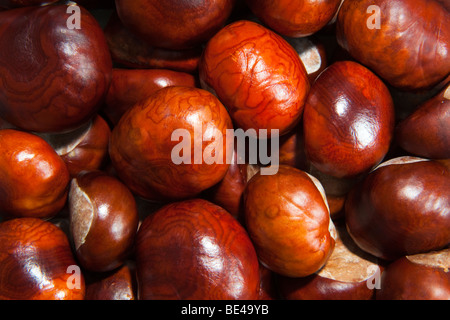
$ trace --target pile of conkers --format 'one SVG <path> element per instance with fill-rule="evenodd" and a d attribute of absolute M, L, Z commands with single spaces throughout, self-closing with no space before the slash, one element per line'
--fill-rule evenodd
<path fill-rule="evenodd" d="M 450 3 L 442 0 L 336 0 L 320 1 L 218 0 L 202 1 L 172 0 L 30 1 L 0 0 L 0 251 L 0 299 L 180 300 L 450 300 L 450 23 Z M 248 144 L 240 148 L 233 134 L 244 134 Z"/>

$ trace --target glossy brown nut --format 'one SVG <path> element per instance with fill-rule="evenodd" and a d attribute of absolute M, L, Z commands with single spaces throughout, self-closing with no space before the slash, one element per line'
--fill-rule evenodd
<path fill-rule="evenodd" d="M 337 39 L 340 45 L 348 51 L 352 56 L 372 70 L 385 80 L 395 87 L 411 90 L 428 88 L 438 83 L 450 74 L 450 24 L 443 22 L 450 20 L 450 8 L 445 1 L 437 0 L 430 1 L 420 0 L 401 0 L 397 1 L 383 0 L 357 0 L 344 2 L 339 12 L 337 23 Z M 379 20 L 379 26 L 375 25 L 377 16 Z M 377 6 L 370 8 L 371 4 Z"/>
<path fill-rule="evenodd" d="M 50 218 L 58 213 L 65 205 L 67 198 L 69 179 L 69 172 L 64 162 L 46 141 L 33 134 L 12 129 L 0 130 L 0 212 L 9 217 L 25 217 Z"/>
<path fill-rule="evenodd" d="M 358 248 L 346 231 L 344 226 L 337 226 L 338 234 L 334 250 L 324 267 L 312 275 L 300 278 L 278 277 L 278 284 L 281 295 L 284 299 L 293 300 L 372 300 L 375 295 L 375 288 L 379 287 L 381 275 L 381 268 L 376 258 Z"/>
<path fill-rule="evenodd" d="M 305 37 L 317 32 L 327 25 L 335 15 L 340 5 L 340 0 L 303 0 L 299 1 L 285 0 L 272 1 L 268 0 L 246 0 L 246 2 L 256 16 L 270 28 L 280 34 L 291 37 Z"/>
<path fill-rule="evenodd" d="M 246 231 L 230 214 L 220 207 L 205 200 L 193 199 L 169 204 L 145 219 L 138 232 L 136 243 L 136 262 L 139 293 L 139 299 L 145 300 L 149 299 L 171 300 L 175 299 L 188 300 L 253 300 L 258 299 L 260 281 L 258 260 L 252 243 Z"/>
<path fill-rule="evenodd" d="M 434 251 L 421 254 L 406 256 L 400 258 L 388 265 L 382 274 L 380 290 L 376 291 L 376 300 L 450 300 L 450 249 L 445 249 L 440 251 Z"/>
<path fill-rule="evenodd" d="M 84 278 L 73 256 L 69 242 L 63 231 L 50 222 L 35 218 L 18 218 L 0 223 L 0 274 L 2 281 L 0 281 L 0 300 L 84 300 L 85 290 Z"/>
<path fill-rule="evenodd" d="M 324 45 L 321 40 L 317 37 L 312 36 L 310 37 L 305 37 L 297 38 L 285 37 L 286 41 L 293 46 L 293 48 L 297 51 L 302 62 L 306 70 L 309 79 L 312 84 L 319 74 L 328 66 L 328 62 L 327 53 Z"/>
<path fill-rule="evenodd" d="M 185 0 L 174 1 L 166 0 L 135 0 L 132 2 L 124 0 L 116 0 L 116 4 L 117 12 L 123 24 L 130 30 L 151 45 L 167 49 L 180 50 L 195 47 L 204 43 L 212 36 L 223 26 L 230 15 L 236 0 L 203 0 L 199 1 Z"/>
<path fill-rule="evenodd" d="M 341 61 L 331 65 L 316 79 L 306 103 L 303 118 L 303 125 L 306 153 L 309 161 L 321 172 L 339 178 L 350 178 L 366 172 L 382 161 L 389 149 L 393 136 L 395 121 L 395 114 L 392 99 L 388 90 L 381 80 L 365 67 L 355 62 L 347 61 Z"/>
<path fill-rule="evenodd" d="M 163 201 L 192 197 L 218 183 L 226 174 L 229 166 L 225 150 L 232 150 L 232 140 L 227 142 L 226 131 L 233 128 L 231 120 L 225 108 L 215 96 L 203 89 L 187 87 L 167 87 L 159 90 L 149 98 L 137 104 L 124 115 L 113 130 L 110 143 L 110 157 L 113 165 L 118 175 L 134 193 L 148 200 Z M 172 138 L 176 130 L 183 130 L 184 136 Z M 175 163 L 174 157 L 184 157 L 179 164 Z M 221 139 L 213 140 L 214 135 L 221 135 Z M 210 163 L 205 161 L 206 156 L 214 161 Z M 187 145 L 187 150 L 177 150 Z"/>
<path fill-rule="evenodd" d="M 89 171 L 101 169 L 107 159 L 109 140 L 111 133 L 111 129 L 105 120 L 101 116 L 97 115 L 81 127 L 71 132 L 60 134 L 38 134 L 49 143 L 65 163 L 72 178 L 82 171 Z"/>
<path fill-rule="evenodd" d="M 59 0 L 0 0 L 0 9 L 3 8 L 15 8 L 29 6 L 34 6 L 38 5 L 54 3 L 58 1 Z"/>
<path fill-rule="evenodd" d="M 136 285 L 135 281 L 134 268 L 129 266 L 128 264 L 124 264 L 124 265 L 110 272 L 101 273 L 97 273 L 90 278 L 86 277 L 86 291 L 85 300 L 136 300 Z"/>
<path fill-rule="evenodd" d="M 202 52 L 202 47 L 199 46 L 191 49 L 183 50 L 173 50 L 158 48 L 150 45 L 144 42 L 131 32 L 125 28 L 116 14 L 113 14 L 105 27 L 104 32 L 111 54 L 113 61 L 121 65 L 131 68 L 151 68 L 168 69 L 182 72 L 193 73 L 197 72 L 200 59 Z"/>
<path fill-rule="evenodd" d="M 170 86 L 175 86 L 196 87 L 196 78 L 191 74 L 165 69 L 131 69 L 113 68 L 112 81 L 105 100 L 105 106 L 102 111 L 105 113 L 113 125 L 117 124 L 123 114 L 137 103 L 147 98 L 159 89 Z"/>
<path fill-rule="evenodd" d="M 66 13 L 68 6 L 64 5 L 48 5 L 50 6 L 21 8 L 0 12 L 0 46 L 3 48 L 0 53 L 0 116 L 10 123 L 28 131 L 43 132 L 62 132 L 73 130 L 85 123 L 93 116 L 102 103 L 110 82 L 112 67 L 111 59 L 102 29 L 93 16 L 80 6 L 80 29 L 72 29 L 67 26 L 70 15 Z"/>
<path fill-rule="evenodd" d="M 326 262 L 333 250 L 334 244 L 335 229 L 331 220 L 323 191 L 318 181 L 302 171 L 288 166 L 280 166 L 278 172 L 273 175 L 261 175 L 260 171 L 252 177 L 248 183 L 244 193 L 245 225 L 254 244 L 260 261 L 269 269 L 279 274 L 291 277 L 302 277 L 312 274 L 321 268 Z"/>
<path fill-rule="evenodd" d="M 135 199 L 127 187 L 117 179 L 99 171 L 81 172 L 74 180 L 72 180 L 69 196 L 70 220 L 70 230 L 77 258 L 82 266 L 88 270 L 100 272 L 112 270 L 122 265 L 131 252 L 139 221 Z"/>
<path fill-rule="evenodd" d="M 310 86 L 306 71 L 296 51 L 280 36 L 268 29 L 254 22 L 242 20 L 229 24 L 215 35 L 208 43 L 199 66 L 201 86 L 214 92 L 227 108 L 236 125 L 244 130 L 252 129 L 256 130 L 263 129 L 269 130 L 268 137 L 271 133 L 271 129 L 278 129 L 280 135 L 287 133 L 299 122 Z"/>
<path fill-rule="evenodd" d="M 436 159 L 441 159 L 450 158 L 450 84 L 438 94 L 421 105 L 410 115 L 399 123 L 396 128 L 396 140 L 400 147 L 412 154 L 421 157 Z"/>
<path fill-rule="evenodd" d="M 400 157 L 385 162 L 379 166 L 349 193 L 345 207 L 345 217 L 348 230 L 355 242 L 364 250 L 376 256 L 386 260 L 393 260 L 405 255 L 410 255 L 443 248 L 450 243 L 450 193 L 450 171 L 441 163 L 418 158 Z"/>

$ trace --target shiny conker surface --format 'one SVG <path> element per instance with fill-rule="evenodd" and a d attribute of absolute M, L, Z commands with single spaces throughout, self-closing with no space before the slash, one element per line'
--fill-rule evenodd
<path fill-rule="evenodd" d="M 70 230 L 74 245 L 77 258 L 82 266 L 88 270 L 100 272 L 109 271 L 121 266 L 131 253 L 139 221 L 136 203 L 131 191 L 121 182 L 116 178 L 108 175 L 101 171 L 82 171 L 72 181 L 69 195 L 70 225 Z"/>
<path fill-rule="evenodd" d="M 405 255 L 411 255 L 440 249 L 450 244 L 450 172 L 447 167 L 436 161 L 418 158 L 406 157 L 400 157 L 385 162 L 380 165 L 349 193 L 345 207 L 345 217 L 348 231 L 359 247 L 375 256 L 387 260 L 393 260 Z"/>
<path fill-rule="evenodd" d="M 393 137 L 395 121 L 395 112 L 391 96 L 387 88 L 381 80 L 369 70 L 360 64 L 352 61 L 339 61 L 329 66 L 316 80 L 307 99 L 303 116 L 303 125 L 305 144 L 305 149 L 309 162 L 321 172 L 339 178 L 349 178 L 367 172 L 383 160 L 390 147 Z"/>
<path fill-rule="evenodd" d="M 81 272 L 73 273 L 80 270 L 72 253 L 68 238 L 64 232 L 52 223 L 38 218 L 18 218 L 0 223 L 0 300 L 84 300 L 85 290 L 84 276 Z"/>
<path fill-rule="evenodd" d="M 272 129 L 278 129 L 280 135 L 285 134 L 299 122 L 302 114 L 305 101 L 310 88 L 310 84 L 306 70 L 297 53 L 281 36 L 257 23 L 249 21 L 242 20 L 230 24 L 220 30 L 206 45 L 199 67 L 199 74 L 202 87 L 209 90 L 213 90 L 217 96 L 227 108 L 236 126 L 245 130 L 252 129 L 256 130 L 267 129 L 269 137 Z"/>
<path fill-rule="evenodd" d="M 294 1 L 290 0 L 280 0 L 276 1 L 266 0 L 246 0 L 246 2 L 253 12 L 258 18 L 272 29 L 278 33 L 286 36 L 298 38 L 308 36 L 317 32 L 327 25 L 335 15 L 339 7 L 341 0 L 298 0 Z"/>
<path fill-rule="evenodd" d="M 253 245 L 245 229 L 230 214 L 220 207 L 205 200 L 193 199 L 169 204 L 146 218 L 139 229 L 136 241 L 136 263 L 139 292 L 139 298 L 145 300 L 149 299 L 172 300 L 176 299 L 187 300 L 256 300 L 259 296 L 260 285 L 259 262 Z"/>
<path fill-rule="evenodd" d="M 426 253 L 406 256 L 399 258 L 387 266 L 382 274 L 380 290 L 376 290 L 376 300 L 450 300 L 450 248 L 438 251 L 431 251 Z"/>
<path fill-rule="evenodd" d="M 0 116 L 12 124 L 27 131 L 46 132 L 60 132 L 74 130 L 89 120 L 100 107 L 109 85 L 112 69 L 111 59 L 102 29 L 95 18 L 85 9 L 80 7 L 80 21 L 81 29 L 71 29 L 67 27 L 68 14 L 66 5 L 47 5 L 49 6 L 19 8 L 0 12 L 0 46 L 3 48 L 0 53 Z"/>
<path fill-rule="evenodd" d="M 244 194 L 245 225 L 254 244 L 261 263 L 269 269 L 279 274 L 291 277 L 303 277 L 312 274 L 323 267 L 333 250 L 335 242 L 336 230 L 331 219 L 323 190 L 317 180 L 301 170 L 292 167 L 281 165 L 277 173 L 273 175 L 262 175 L 261 171 L 257 173 L 248 181 Z"/>
<path fill-rule="evenodd" d="M 433 97 L 422 104 L 405 119 L 402 120 L 396 127 L 396 140 L 399 146 L 408 152 L 416 156 L 435 159 L 446 159 L 450 157 L 450 83 L 446 88 Z"/>
<path fill-rule="evenodd" d="M 344 1 L 338 14 L 336 35 L 338 43 L 361 63 L 365 65 L 393 86 L 406 90 L 426 89 L 436 85 L 447 77 L 450 72 L 450 24 L 446 23 L 450 18 L 450 9 L 448 2 L 439 0 L 400 0 L 396 1 L 386 0 L 358 0 L 354 1 Z"/>
<path fill-rule="evenodd" d="M 167 69 L 135 69 L 113 68 L 111 84 L 105 99 L 105 106 L 102 110 L 107 115 L 108 119 L 113 125 L 117 124 L 123 114 L 140 101 L 144 100 L 159 89 L 170 86 L 175 86 L 196 87 L 196 80 L 193 75 L 183 72 L 179 72 Z"/>
<path fill-rule="evenodd" d="M 200 45 L 205 42 L 219 30 L 225 23 L 233 8 L 235 0 L 202 0 L 198 1 L 186 0 L 173 1 L 169 0 L 135 0 L 131 2 L 124 0 L 116 0 L 116 4 L 117 12 L 121 20 L 126 27 L 145 41 L 154 46 L 169 49 L 187 49 Z M 185 25 L 189 25 L 188 29 Z"/>
<path fill-rule="evenodd" d="M 196 195 L 219 182 L 226 175 L 229 165 L 226 158 L 226 150 L 232 150 L 232 141 L 227 141 L 226 136 L 227 129 L 233 129 L 231 120 L 224 106 L 215 96 L 203 89 L 188 87 L 167 87 L 159 90 L 147 99 L 137 104 L 124 115 L 113 130 L 110 143 L 110 155 L 112 163 L 118 175 L 133 192 L 147 200 L 164 201 L 188 198 Z M 190 137 L 172 138 L 175 130 L 181 130 Z M 182 156 L 187 158 L 182 163 L 175 164 L 173 157 L 174 147 L 176 157 Z M 176 151 L 180 143 L 187 143 L 187 149 L 186 154 L 180 151 Z M 204 161 L 206 156 L 214 157 L 217 161 L 210 163 Z"/>
<path fill-rule="evenodd" d="M 13 129 L 2 129 L 0 133 L 0 212 L 8 218 L 21 217 L 50 218 L 57 214 L 64 206 L 67 199 L 69 179 L 69 172 L 64 162 L 50 145 L 43 139 L 33 134 Z"/>

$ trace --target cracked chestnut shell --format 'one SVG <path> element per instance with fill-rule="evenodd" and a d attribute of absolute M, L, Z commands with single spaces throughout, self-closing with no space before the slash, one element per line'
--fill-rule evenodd
<path fill-rule="evenodd" d="M 267 129 L 269 137 L 273 128 L 279 130 L 279 135 L 285 134 L 300 121 L 307 95 L 310 89 L 310 84 L 306 70 L 298 54 L 290 44 L 279 35 L 259 24 L 249 21 L 242 20 L 230 24 L 219 31 L 206 45 L 199 67 L 199 74 L 202 87 L 209 90 L 213 90 L 217 96 L 227 108 L 236 126 L 244 130 L 253 129 L 257 131 L 261 129 Z"/>
<path fill-rule="evenodd" d="M 338 15 L 337 24 L 337 42 L 357 60 L 369 68 L 393 86 L 406 90 L 427 89 L 439 83 L 450 74 L 450 24 L 445 22 L 450 20 L 450 8 L 448 1 L 436 0 L 400 0 L 396 1 L 386 0 L 356 0 L 354 1 L 344 1 Z M 371 27 L 377 12 L 368 10 L 371 5 L 376 5 L 379 9 L 380 27 Z"/>
<path fill-rule="evenodd" d="M 83 273 L 74 273 L 73 270 L 79 269 L 73 256 L 67 236 L 62 230 L 52 223 L 38 218 L 17 218 L 0 223 L 0 300 L 83 300 L 85 293 L 85 285 Z"/>
<path fill-rule="evenodd" d="M 147 99 L 138 103 L 125 114 L 113 130 L 110 142 L 109 151 L 112 163 L 118 175 L 134 193 L 148 200 L 165 201 L 193 197 L 216 184 L 226 175 L 230 163 L 226 157 L 226 150 L 232 150 L 232 139 L 226 139 L 226 129 L 233 129 L 231 120 L 226 109 L 216 97 L 203 89 L 188 87 L 167 87 L 157 91 Z"/>
<path fill-rule="evenodd" d="M 64 162 L 45 140 L 33 134 L 13 129 L 2 129 L 0 133 L 0 211 L 5 216 L 11 218 L 23 217 L 50 218 L 57 214 L 64 206 L 67 200 L 68 186 L 70 179 L 69 172 Z"/>
<path fill-rule="evenodd" d="M 122 265 L 131 252 L 139 221 L 137 207 L 134 197 L 127 187 L 116 178 L 101 171 L 84 171 L 72 180 L 69 196 L 70 230 L 77 258 L 82 266 L 88 270 L 99 272 L 110 271 Z"/>
<path fill-rule="evenodd" d="M 336 230 L 330 216 L 323 189 L 317 179 L 298 169 L 292 167 L 281 165 L 277 173 L 273 175 L 261 175 L 260 171 L 252 177 L 247 184 L 244 195 L 245 225 L 254 244 L 260 261 L 269 269 L 279 274 L 291 277 L 302 277 L 312 274 L 323 267 L 333 250 L 335 243 Z"/>
<path fill-rule="evenodd" d="M 224 209 L 205 200 L 193 199 L 169 204 L 145 218 L 138 232 L 136 243 L 136 263 L 139 292 L 139 299 L 144 300 L 151 299 L 172 300 L 176 299 L 187 300 L 257 300 L 259 296 L 260 286 L 259 262 L 252 243 L 245 229 Z"/>
<path fill-rule="evenodd" d="M 409 157 L 398 157 L 382 163 L 353 188 L 348 195 L 345 207 L 345 219 L 349 233 L 359 247 L 377 257 L 387 260 L 394 260 L 405 255 L 411 255 L 440 249 L 450 244 L 450 172 L 444 164 L 431 160 Z"/>
<path fill-rule="evenodd" d="M 70 15 L 66 12 L 68 5 L 49 5 L 40 7 L 35 6 L 8 10 L 0 13 L 0 45 L 3 49 L 0 52 L 0 117 L 18 127 L 28 131 L 52 133 L 72 131 L 81 126 L 92 118 L 101 105 L 109 85 L 112 69 L 110 53 L 102 30 L 96 19 L 85 9 L 80 7 L 80 29 L 70 29 L 67 25 Z"/>

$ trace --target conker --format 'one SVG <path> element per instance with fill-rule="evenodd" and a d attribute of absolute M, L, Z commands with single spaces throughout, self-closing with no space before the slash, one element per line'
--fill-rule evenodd
<path fill-rule="evenodd" d="M 450 173 L 447 167 L 439 162 L 425 159 L 409 157 L 398 157 L 382 163 L 368 175 L 349 193 L 345 206 L 345 219 L 349 233 L 359 247 L 377 257 L 387 260 L 394 260 L 405 255 L 411 255 L 441 249 L 450 243 L 450 178 Z"/>
<path fill-rule="evenodd" d="M 306 70 L 297 53 L 285 40 L 274 32 L 254 22 L 242 20 L 230 24 L 220 30 L 206 45 L 199 67 L 199 74 L 202 87 L 213 91 L 227 108 L 236 126 L 245 130 L 252 129 L 256 130 L 265 129 L 269 131 L 267 136 L 270 136 L 273 128 L 279 130 L 279 135 L 285 134 L 299 122 L 302 114 L 304 105 L 310 86 Z"/>
<path fill-rule="evenodd" d="M 280 0 L 276 1 L 266 0 L 246 0 L 246 2 L 254 14 L 265 24 L 278 33 L 286 36 L 298 38 L 308 36 L 317 32 L 327 25 L 334 17 L 340 5 L 341 0 L 299 0 L 295 1 L 287 0 Z"/>
<path fill-rule="evenodd" d="M 139 221 L 136 203 L 131 191 L 121 182 L 117 178 L 112 177 L 101 171 L 84 171 L 72 180 L 69 197 L 70 221 L 70 230 L 77 258 L 82 266 L 88 270 L 100 272 L 110 271 L 122 265 L 131 252 Z"/>
<path fill-rule="evenodd" d="M 226 139 L 226 131 L 233 128 L 231 120 L 225 108 L 215 96 L 201 88 L 183 87 L 167 87 L 157 91 L 147 99 L 138 103 L 124 115 L 113 130 L 109 148 L 110 157 L 117 174 L 134 193 L 148 200 L 161 201 L 166 201 L 193 197 L 216 184 L 226 175 L 229 165 L 225 150 L 232 150 L 232 139 Z M 172 138 L 175 130 L 181 130 L 186 136 Z M 207 155 L 210 160 L 216 160 L 209 163 L 204 160 Z M 173 155 L 178 158 L 177 163 L 174 162 Z M 188 147 L 181 148 L 182 144 Z"/>
<path fill-rule="evenodd" d="M 27 131 L 44 132 L 64 132 L 73 130 L 83 125 L 94 115 L 101 105 L 109 85 L 112 69 L 111 59 L 102 29 L 95 18 L 85 9 L 80 7 L 80 21 L 81 29 L 71 29 L 67 27 L 68 14 L 66 5 L 47 5 L 49 6 L 19 8 L 0 12 L 0 46 L 3 48 L 0 53 L 0 116 L 12 124 Z"/>
<path fill-rule="evenodd" d="M 139 296 L 140 300 L 177 300 L 258 300 L 260 287 L 259 262 L 252 243 L 246 231 L 230 214 L 220 207 L 205 200 L 196 199 L 170 203 L 145 219 L 138 232 L 136 243 L 136 262 Z"/>
<path fill-rule="evenodd" d="M 338 14 L 336 35 L 338 43 L 352 55 L 358 61 L 369 68 L 393 86 L 405 90 L 412 90 L 428 89 L 445 79 L 450 74 L 450 24 L 445 22 L 450 20 L 450 8 L 445 0 L 400 0 L 396 1 L 388 0 L 357 0 L 355 1 L 344 1 Z"/>
<path fill-rule="evenodd" d="M 321 172 L 339 178 L 352 178 L 367 172 L 382 161 L 389 150 L 393 137 L 395 121 L 394 106 L 389 91 L 382 81 L 368 69 L 358 63 L 350 61 L 340 61 L 334 63 L 321 73 L 313 85 L 305 106 L 303 117 L 303 126 L 306 152 L 309 162 Z"/>
<path fill-rule="evenodd" d="M 166 0 L 135 0 L 131 2 L 124 0 L 116 0 L 116 6 L 118 15 L 125 26 L 139 37 L 149 44 L 158 47 L 175 50 L 191 48 L 203 44 L 223 26 L 230 15 L 236 0 L 203 0 L 199 1 L 181 0 L 176 1 Z"/>
<path fill-rule="evenodd" d="M 261 263 L 269 269 L 279 274 L 291 277 L 302 277 L 312 274 L 322 268 L 331 254 L 334 248 L 336 232 L 334 225 L 330 218 L 329 211 L 323 189 L 317 179 L 298 169 L 292 167 L 281 165 L 277 173 L 273 175 L 262 175 L 261 171 L 257 173 L 248 181 L 244 194 L 245 225 L 254 244 Z"/>
<path fill-rule="evenodd" d="M 20 217 L 50 218 L 54 216 L 63 208 L 66 203 L 70 176 L 65 163 L 45 140 L 33 134 L 13 129 L 2 129 L 0 133 L 0 212 L 9 218 Z"/>
<path fill-rule="evenodd" d="M 73 256 L 69 242 L 64 232 L 52 223 L 38 218 L 17 218 L 0 223 L 0 300 L 84 300 L 85 290 L 84 277 Z"/>
<path fill-rule="evenodd" d="M 396 141 L 398 145 L 408 152 L 416 156 L 435 159 L 443 159 L 450 158 L 450 83 L 446 88 L 433 97 L 422 104 L 411 114 L 397 125 L 396 130 Z"/>
<path fill-rule="evenodd" d="M 450 300 L 450 248 L 437 251 L 433 251 L 425 253 L 401 257 L 388 265 L 382 274 L 380 290 L 376 290 L 376 300 Z"/>

